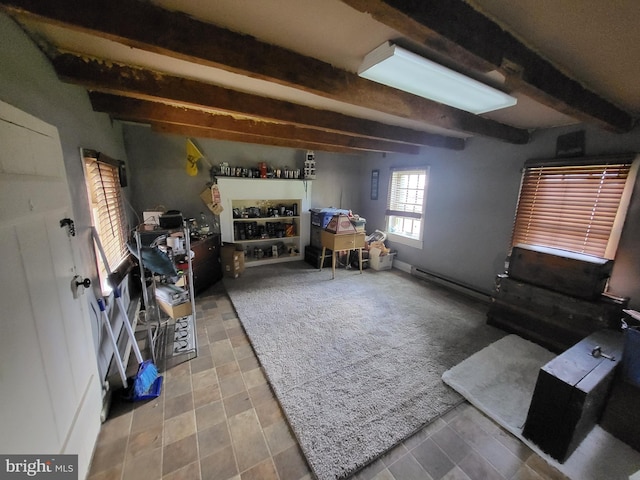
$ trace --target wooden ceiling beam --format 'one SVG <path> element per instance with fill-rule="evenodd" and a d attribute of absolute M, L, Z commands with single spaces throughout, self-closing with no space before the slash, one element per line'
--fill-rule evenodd
<path fill-rule="evenodd" d="M 389 152 L 411 154 L 419 154 L 420 146 L 347 135 L 288 124 L 268 122 L 250 118 L 238 118 L 224 114 L 217 114 L 160 103 L 91 91 L 90 98 L 94 111 L 105 112 L 118 119 L 136 121 L 153 124 L 163 123 L 180 125 L 184 127 L 194 127 L 194 132 L 209 129 L 277 139 L 294 139 L 300 142 L 331 147 L 339 147 L 362 151 Z"/>
<path fill-rule="evenodd" d="M 513 127 L 375 83 L 316 59 L 299 54 L 284 48 L 262 42 L 251 36 L 238 33 L 200 21 L 182 13 L 165 10 L 150 3 L 136 0 L 96 0 L 89 2 L 82 0 L 0 0 L 6 10 L 15 15 L 23 15 L 92 34 L 136 48 L 276 83 L 345 103 L 372 109 L 403 118 L 423 122 L 446 129 L 473 135 L 487 136 L 511 143 L 528 143 L 529 132 Z"/>
<path fill-rule="evenodd" d="M 159 122 L 154 122 L 150 124 L 153 130 L 160 133 L 202 138 L 209 138 L 219 140 L 284 147 L 305 150 L 311 150 L 354 155 L 362 155 L 364 151 L 340 146 L 309 142 L 292 139 L 270 137 L 246 133 L 235 132 L 210 128 Z"/>
<path fill-rule="evenodd" d="M 63 80 L 84 86 L 88 89 L 152 101 L 162 101 L 192 107 L 248 116 L 265 120 L 281 122 L 333 132 L 392 142 L 431 146 L 456 150 L 464 150 L 465 140 L 461 138 L 439 135 L 381 123 L 259 96 L 236 91 L 196 81 L 153 72 L 146 70 L 87 58 L 67 53 L 54 56 L 52 62 L 58 76 Z"/>
<path fill-rule="evenodd" d="M 596 124 L 608 130 L 622 133 L 632 130 L 635 121 L 632 115 L 588 89 L 562 72 L 548 61 L 523 44 L 511 34 L 476 10 L 463 0 L 341 0 L 362 13 L 368 13 L 376 20 L 396 30 L 409 39 L 437 53 L 446 55 L 469 68 L 487 71 L 496 69 L 507 75 L 507 86 L 555 110 L 582 121 Z"/>

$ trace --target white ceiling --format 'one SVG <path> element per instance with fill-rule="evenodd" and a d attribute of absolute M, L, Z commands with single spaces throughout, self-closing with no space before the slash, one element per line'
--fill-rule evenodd
<path fill-rule="evenodd" d="M 640 113 L 640 18 L 640 0 L 467 0 L 471 5 L 485 14 L 567 75 L 634 116 Z M 153 0 L 154 4 L 169 10 L 180 11 L 200 20 L 253 36 L 266 43 L 277 45 L 355 73 L 364 56 L 386 40 L 402 39 L 402 34 L 337 0 Z M 20 22 L 61 49 L 173 74 L 247 92 L 420 130 L 457 136 L 467 135 L 411 120 L 325 98 L 298 89 L 131 47 L 87 33 L 29 19 Z M 577 123 L 577 120 L 541 104 L 515 91 L 519 105 L 482 116 L 519 128 L 536 129 Z M 202 42 L 216 42 L 215 38 L 202 38 Z"/>

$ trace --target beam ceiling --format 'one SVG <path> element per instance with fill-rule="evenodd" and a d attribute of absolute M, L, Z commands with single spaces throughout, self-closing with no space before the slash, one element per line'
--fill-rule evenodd
<path fill-rule="evenodd" d="M 199 133 L 208 130 L 212 131 L 207 137 L 215 137 L 216 132 L 231 132 L 235 134 L 246 134 L 255 137 L 264 137 L 265 141 L 255 143 L 268 143 L 268 139 L 296 139 L 296 146 L 301 142 L 316 145 L 318 150 L 329 150 L 333 147 L 338 147 L 342 150 L 347 149 L 366 151 L 391 152 L 414 154 L 419 153 L 419 146 L 376 139 L 349 135 L 296 125 L 268 122 L 247 118 L 238 118 L 231 115 L 208 112 L 143 100 L 124 97 L 91 91 L 90 97 L 94 110 L 107 113 L 113 117 L 124 120 L 145 122 L 155 124 L 179 125 L 182 131 L 188 127 L 197 127 Z"/>
<path fill-rule="evenodd" d="M 443 128 L 467 136 L 481 135 L 516 144 L 528 143 L 530 132 L 446 106 L 365 80 L 355 74 L 281 47 L 264 43 L 248 35 L 238 33 L 192 18 L 185 14 L 165 10 L 147 2 L 123 0 L 85 2 L 81 0 L 59 0 L 52 2 L 41 0 L 2 0 L 5 9 L 16 16 L 61 26 L 93 35 L 146 51 L 271 82 L 340 102 L 379 111 L 393 116 Z M 448 141 L 460 148 L 458 139 L 445 140 L 434 138 L 439 145 L 449 149 Z M 66 72 L 58 72 L 68 80 L 81 84 L 84 80 Z M 121 85 L 111 89 L 123 94 Z M 166 102 L 176 101 L 167 93 Z M 274 119 L 285 122 L 283 118 Z"/>
<path fill-rule="evenodd" d="M 499 70 L 507 76 L 506 84 L 511 90 L 518 91 L 549 107 L 585 122 L 595 123 L 606 129 L 621 133 L 630 131 L 634 124 L 633 116 L 584 87 L 526 46 L 503 28 L 473 8 L 463 0 L 423 0 L 419 1 L 403 0 L 341 0 L 361 12 L 370 13 L 376 20 L 398 31 L 408 39 L 431 50 L 455 60 L 458 64 L 472 69 L 488 71 Z"/>

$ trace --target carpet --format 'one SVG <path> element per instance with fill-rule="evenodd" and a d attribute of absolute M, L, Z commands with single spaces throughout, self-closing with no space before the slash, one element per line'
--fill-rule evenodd
<path fill-rule="evenodd" d="M 358 470 L 374 459 L 462 401 L 462 397 L 442 382 L 442 373 L 505 334 L 486 324 L 486 305 L 398 271 L 376 271 L 338 270 L 332 281 L 330 268 L 320 272 L 302 261 L 249 268 L 237 279 L 225 279 L 224 284 L 235 309 L 310 466 L 319 480 L 344 478 Z"/>
<path fill-rule="evenodd" d="M 632 474 L 640 469 L 640 453 L 614 437 L 597 425 L 593 429 L 572 455 L 562 464 L 545 454 L 534 444 L 523 437 L 522 432 L 540 368 L 556 356 L 543 348 L 516 335 L 508 335 L 478 352 L 444 373 L 442 379 L 449 385 L 461 394 L 471 403 L 497 423 L 520 439 L 548 462 L 568 477 L 577 480 L 627 480 Z"/>

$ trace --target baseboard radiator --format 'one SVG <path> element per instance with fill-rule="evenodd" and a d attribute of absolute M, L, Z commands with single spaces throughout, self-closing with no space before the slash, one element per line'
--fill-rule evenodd
<path fill-rule="evenodd" d="M 489 294 L 470 286 L 454 280 L 425 270 L 411 265 L 410 273 L 417 278 L 433 282 L 462 293 L 482 301 L 489 303 L 491 298 Z"/>

